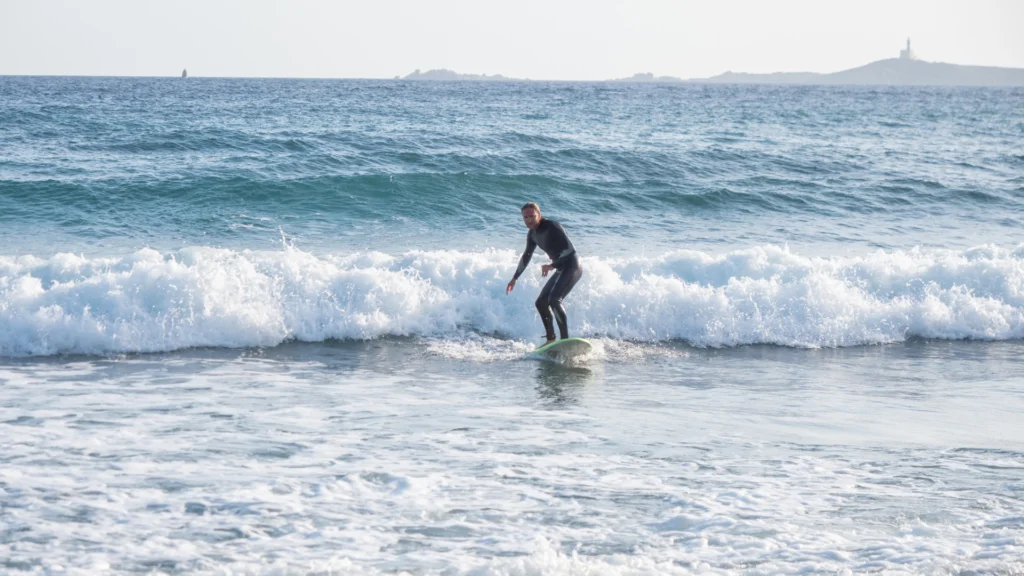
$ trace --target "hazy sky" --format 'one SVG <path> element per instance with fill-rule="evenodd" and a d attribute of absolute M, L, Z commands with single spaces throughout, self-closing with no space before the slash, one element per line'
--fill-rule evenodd
<path fill-rule="evenodd" d="M 0 74 L 176 76 L 186 66 L 192 76 L 318 77 L 384 78 L 434 68 L 536 79 L 609 79 L 644 72 L 688 78 L 710 76 L 728 70 L 750 72 L 797 71 L 831 72 L 898 55 L 908 36 L 922 60 L 1024 68 L 1024 0 L 698 0 L 543 0 L 384 0 L 366 1 L 290 0 L 0 0 Z"/>

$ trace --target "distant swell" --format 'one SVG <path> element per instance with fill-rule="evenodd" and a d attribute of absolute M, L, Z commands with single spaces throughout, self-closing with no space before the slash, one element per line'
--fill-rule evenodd
<path fill-rule="evenodd" d="M 541 330 L 533 304 L 541 279 L 535 270 L 527 273 L 510 297 L 503 294 L 517 257 L 512 251 L 372 253 L 319 257 L 291 248 L 282 251 L 252 252 L 198 247 L 171 253 L 144 250 L 119 258 L 89 258 L 72 255 L 0 257 L 0 355 L 96 354 L 164 351 L 203 346 L 226 347 L 273 346 L 288 340 L 367 339 L 391 335 L 455 337 L 470 331 L 515 339 L 536 339 Z M 965 251 L 919 249 L 876 253 L 861 257 L 806 258 L 774 245 L 716 255 L 682 250 L 656 258 L 584 259 L 585 276 L 568 301 L 573 331 L 582 335 L 646 341 L 678 340 L 709 347 L 767 344 L 801 347 L 831 347 L 896 342 L 911 338 L 1004 340 L 1024 337 L 1024 245 L 1011 250 L 985 246 Z"/>

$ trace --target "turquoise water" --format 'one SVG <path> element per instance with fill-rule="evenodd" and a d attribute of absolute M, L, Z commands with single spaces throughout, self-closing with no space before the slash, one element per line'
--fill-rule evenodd
<path fill-rule="evenodd" d="M 986 242 L 1015 243 L 1019 221 L 1024 155 L 1021 145 L 1024 91 L 1011 89 L 664 86 L 538 83 L 518 84 L 276 80 L 29 78 L 7 77 L 0 84 L 3 158 L 0 164 L 3 241 L 18 253 L 54 251 L 116 254 L 146 245 L 163 250 L 200 245 L 255 249 L 279 246 L 279 229 L 317 251 L 504 248 L 521 234 L 515 210 L 527 197 L 571 225 L 574 236 L 592 247 L 589 254 L 659 252 L 678 247 L 725 250 L 769 243 L 804 247 L 822 255 L 869 248 L 904 249 L 919 245 L 962 249 Z"/>
<path fill-rule="evenodd" d="M 0 563 L 5 570 L 47 573 L 605 573 L 1015 573 L 1024 569 L 1024 422 L 1024 245 L 1020 241 L 1024 180 L 1024 91 L 1015 89 L 877 88 L 363 81 L 0 77 Z M 567 301 L 571 333 L 594 341 L 594 355 L 569 365 L 524 359 L 543 334 L 532 303 L 542 282 L 538 258 L 510 296 L 504 294 L 526 236 L 517 208 L 528 200 L 565 226 L 582 257 L 585 275 Z"/>

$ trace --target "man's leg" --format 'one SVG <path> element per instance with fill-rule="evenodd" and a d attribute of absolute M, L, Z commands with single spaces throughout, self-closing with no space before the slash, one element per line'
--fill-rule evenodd
<path fill-rule="evenodd" d="M 549 304 L 549 298 L 553 288 L 561 276 L 561 271 L 555 271 L 552 276 L 543 287 L 535 303 L 537 309 L 540 315 L 545 328 L 547 341 L 550 343 L 556 339 L 553 323 L 552 313 Z"/>
<path fill-rule="evenodd" d="M 570 292 L 582 276 L 582 267 L 578 266 L 571 269 L 560 271 L 558 277 L 548 295 L 548 305 L 553 313 L 558 324 L 561 339 L 568 339 L 567 314 L 561 302 Z M 553 331 L 548 333 L 553 334 Z"/>

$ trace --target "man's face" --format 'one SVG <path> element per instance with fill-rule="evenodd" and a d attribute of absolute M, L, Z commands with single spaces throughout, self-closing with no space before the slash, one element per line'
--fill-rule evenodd
<path fill-rule="evenodd" d="M 538 210 L 531 207 L 522 210 L 523 221 L 528 228 L 532 230 L 537 228 L 541 220 L 541 216 Z"/>

